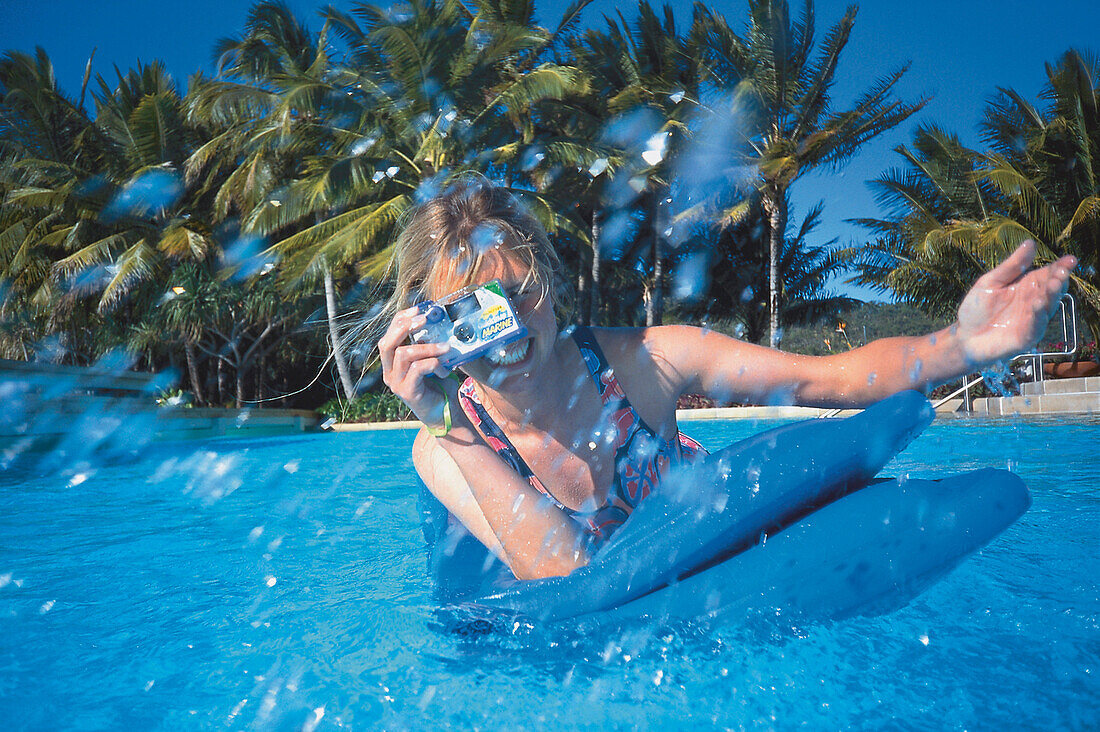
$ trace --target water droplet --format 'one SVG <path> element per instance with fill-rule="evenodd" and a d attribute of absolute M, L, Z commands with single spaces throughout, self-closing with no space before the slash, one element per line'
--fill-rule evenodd
<path fill-rule="evenodd" d="M 686 303 L 698 302 L 706 293 L 709 283 L 708 269 L 709 263 L 707 255 L 703 252 L 696 252 L 686 256 L 676 266 L 673 275 L 673 285 L 671 294 L 674 299 Z"/>
<path fill-rule="evenodd" d="M 102 211 L 100 218 L 107 223 L 113 223 L 125 216 L 148 217 L 162 214 L 183 195 L 184 189 L 181 177 L 176 171 L 165 169 L 156 169 L 135 176 L 122 188 Z"/>
<path fill-rule="evenodd" d="M 667 132 L 658 132 L 650 137 L 646 142 L 646 148 L 642 153 L 643 160 L 649 165 L 654 166 L 658 164 L 664 159 L 670 134 Z"/>
<path fill-rule="evenodd" d="M 223 250 L 220 265 L 223 272 L 229 274 L 229 280 L 237 282 L 248 279 L 260 273 L 267 264 L 274 266 L 274 255 L 266 254 L 267 242 L 266 238 L 253 234 L 242 233 L 227 244 Z"/>
<path fill-rule="evenodd" d="M 483 253 L 493 248 L 496 248 L 505 241 L 505 234 L 497 225 L 490 223 L 482 223 L 476 227 L 469 237 L 469 243 L 478 252 Z"/>
<path fill-rule="evenodd" d="M 918 382 L 923 368 L 923 360 L 917 359 L 910 370 L 909 375 L 910 382 L 914 384 Z"/>
<path fill-rule="evenodd" d="M 545 158 L 545 153 L 540 145 L 534 145 L 526 148 L 520 158 L 520 166 L 522 170 L 529 172 L 537 167 Z"/>
<path fill-rule="evenodd" d="M 354 142 L 349 149 L 349 153 L 354 156 L 362 155 L 369 151 L 379 139 L 374 136 L 364 136 Z"/>

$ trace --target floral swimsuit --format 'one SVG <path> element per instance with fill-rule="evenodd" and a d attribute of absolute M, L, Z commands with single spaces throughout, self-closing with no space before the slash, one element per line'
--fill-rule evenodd
<path fill-rule="evenodd" d="M 459 389 L 459 400 L 464 411 L 494 450 L 537 490 L 545 495 L 564 511 L 584 526 L 594 539 L 605 540 L 625 521 L 635 506 L 653 490 L 670 465 L 705 451 L 697 441 L 678 433 L 675 438 L 665 441 L 658 438 L 655 431 L 640 417 L 624 394 L 609 364 L 589 328 L 577 326 L 571 334 L 598 391 L 604 407 L 604 430 L 592 436 L 592 440 L 606 440 L 612 445 L 615 458 L 615 472 L 614 483 L 604 504 L 592 511 L 572 510 L 562 504 L 547 490 L 503 432 L 492 419 L 478 398 L 473 380 L 468 378 Z"/>

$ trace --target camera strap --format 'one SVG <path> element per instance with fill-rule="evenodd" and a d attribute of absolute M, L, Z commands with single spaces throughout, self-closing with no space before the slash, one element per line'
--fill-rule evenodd
<path fill-rule="evenodd" d="M 429 434 L 435 437 L 442 437 L 448 434 L 452 426 L 451 405 L 449 397 L 443 385 L 438 377 L 431 375 L 425 381 L 444 396 L 443 419 L 443 424 L 442 428 L 425 425 L 425 428 Z M 445 378 L 456 382 L 461 385 L 463 379 L 453 372 Z"/>

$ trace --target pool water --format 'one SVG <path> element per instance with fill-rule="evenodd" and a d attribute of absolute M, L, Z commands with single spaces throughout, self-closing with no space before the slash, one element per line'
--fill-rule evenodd
<path fill-rule="evenodd" d="M 401 431 L 210 441 L 151 448 L 139 462 L 75 466 L 47 477 L 0 472 L 0 718 L 14 729 L 342 728 L 687 727 L 749 729 L 836 728 L 972 729 L 976 728 L 1087 729 L 1100 725 L 1100 423 L 960 421 L 934 424 L 884 471 L 930 478 L 982 467 L 1010 467 L 1028 481 L 1034 506 L 998 539 L 905 607 L 886 615 L 797 624 L 773 615 L 673 626 L 639 623 L 593 636 L 568 627 L 522 629 L 512 636 L 457 637 L 437 627 L 416 503 L 418 484 L 408 456 L 413 433 Z M 687 423 L 685 430 L 713 450 L 766 425 L 743 423 Z"/>

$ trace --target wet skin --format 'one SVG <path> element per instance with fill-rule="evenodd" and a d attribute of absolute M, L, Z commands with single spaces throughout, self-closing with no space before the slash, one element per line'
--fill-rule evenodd
<path fill-rule="evenodd" d="M 1068 257 L 1028 272 L 1036 247 L 1027 241 L 996 268 L 980 278 L 960 306 L 957 324 L 929 336 L 883 339 L 845 353 L 820 358 L 788 354 L 687 326 L 593 329 L 624 390 L 641 416 L 665 438 L 675 434 L 675 402 L 681 393 L 701 393 L 726 401 L 860 407 L 903 389 L 925 389 L 1028 349 L 1040 336 L 1066 287 L 1075 259 Z M 571 509 L 600 504 L 611 484 L 612 457 L 599 448 L 590 451 L 584 436 L 601 427 L 600 402 L 571 339 L 559 337 L 550 301 L 533 297 L 514 304 L 529 332 L 530 350 L 520 363 L 503 367 L 483 358 L 464 365 L 487 409 L 549 491 Z M 548 503 L 490 449 L 459 409 L 452 409 L 452 430 L 439 439 L 422 430 L 414 446 L 414 462 L 423 480 L 442 503 L 522 578 L 564 574 L 587 562 L 579 524 Z M 424 380 L 427 375 L 447 376 L 438 359 L 448 348 L 441 344 L 408 345 L 408 333 L 424 324 L 414 307 L 398 314 L 379 345 L 385 381 L 426 426 L 442 427 L 444 396 Z M 514 260 L 502 256 L 490 258 L 477 279 L 482 283 L 499 277 L 508 289 L 517 286 L 527 274 Z M 440 297 L 458 288 L 456 282 L 437 282 L 430 295 Z M 448 380 L 447 387 L 454 405 L 456 386 Z"/>

